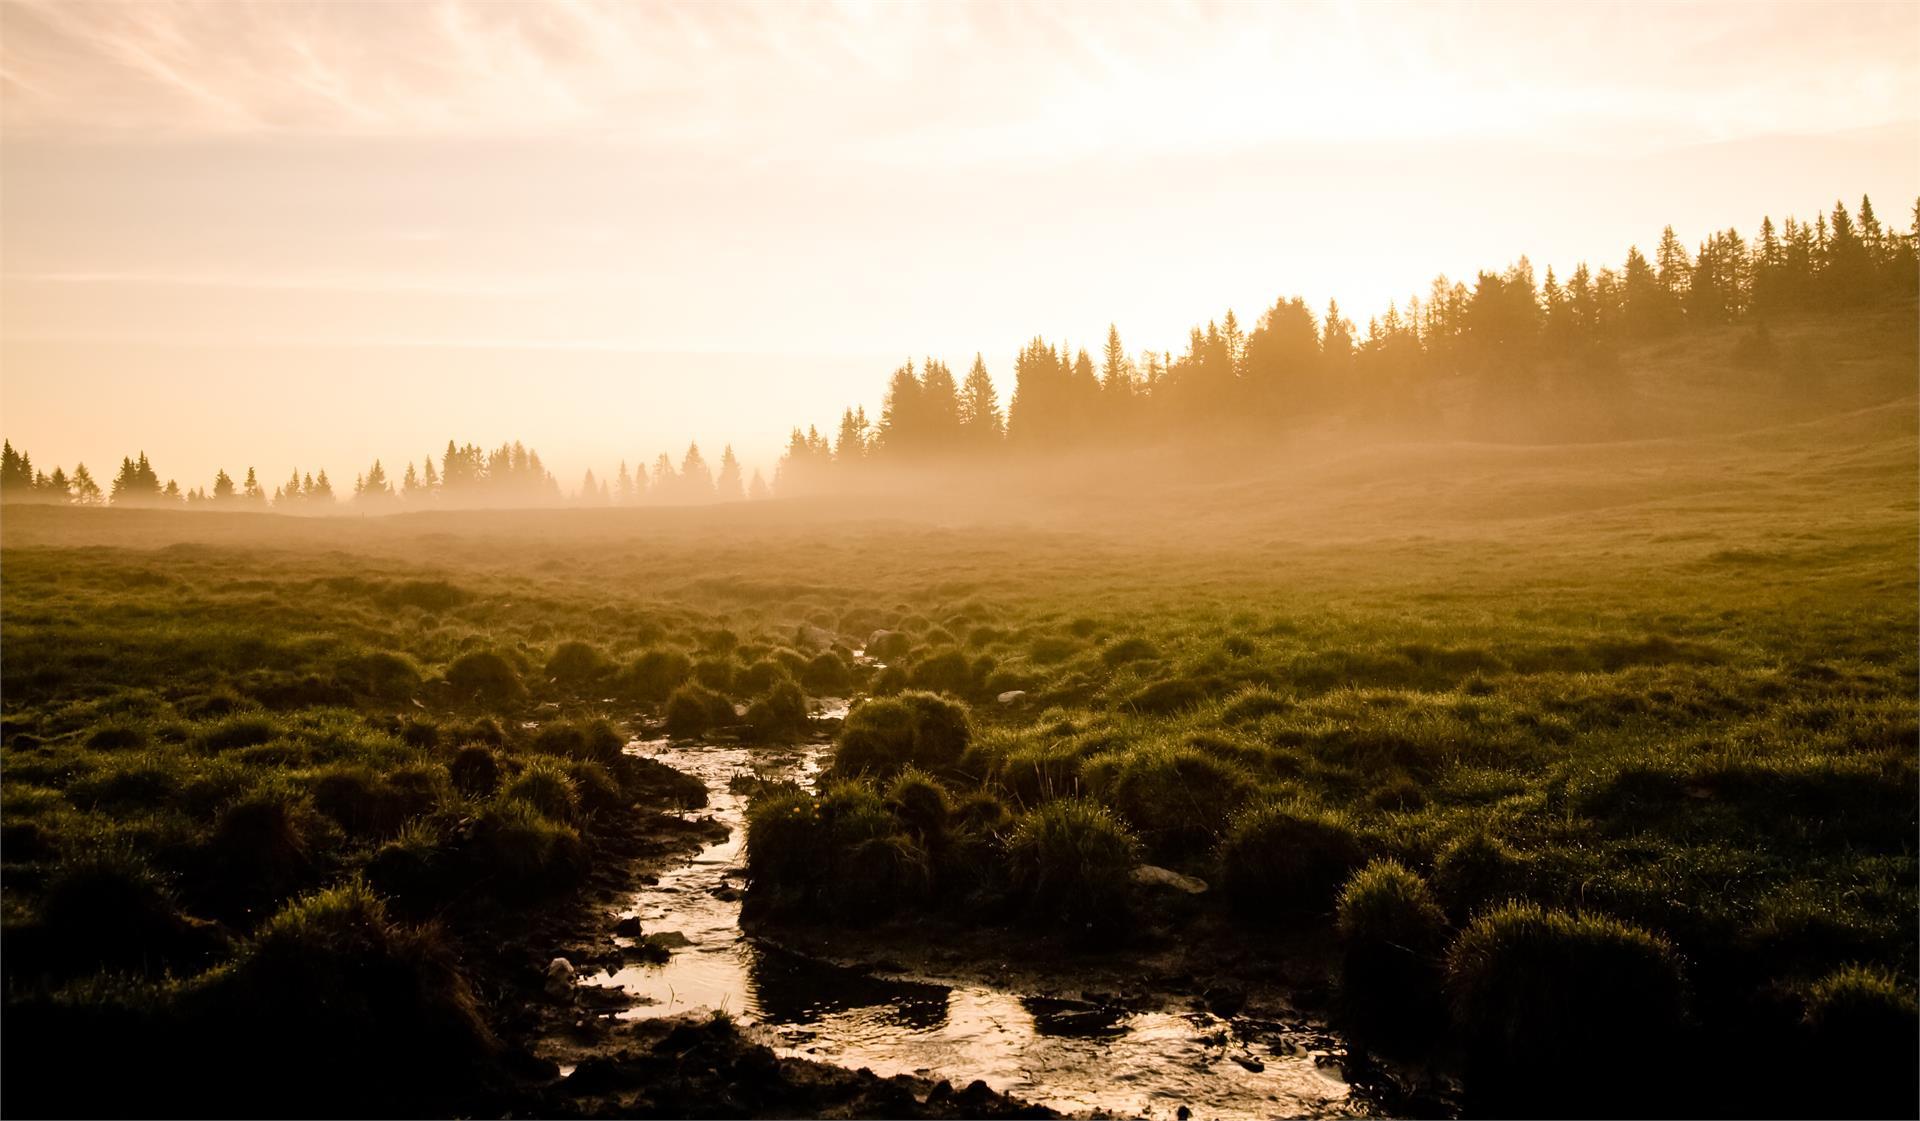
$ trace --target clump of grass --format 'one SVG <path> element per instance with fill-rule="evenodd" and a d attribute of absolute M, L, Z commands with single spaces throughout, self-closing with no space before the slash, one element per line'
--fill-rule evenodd
<path fill-rule="evenodd" d="M 497 756 L 493 750 L 479 743 L 472 743 L 460 748 L 448 766 L 449 776 L 455 788 L 469 797 L 481 798 L 491 795 L 499 786 L 501 770 Z"/>
<path fill-rule="evenodd" d="M 746 718 L 747 725 L 757 739 L 774 743 L 790 742 L 803 736 L 809 722 L 806 701 L 798 686 L 789 679 L 782 679 L 764 695 L 754 700 L 748 707 Z"/>
<path fill-rule="evenodd" d="M 1014 818 L 1004 801 L 990 790 L 977 789 L 962 797 L 952 809 L 950 817 L 963 830 L 974 833 L 993 833 L 1006 828 L 1013 822 Z"/>
<path fill-rule="evenodd" d="M 1861 1088 L 1876 1107 L 1871 1113 L 1892 1116 L 1911 1110 L 1914 1103 L 1914 1065 L 1920 1050 L 1920 1014 L 1912 991 L 1884 967 L 1849 965 L 1832 971 L 1806 988 L 1803 1018 L 1817 1058 L 1833 1066 L 1859 1072 Z"/>
<path fill-rule="evenodd" d="M 365 876 L 369 884 L 410 915 L 427 914 L 452 897 L 462 883 L 450 867 L 450 855 L 443 833 L 429 820 L 414 820 L 376 851 L 365 867 Z"/>
<path fill-rule="evenodd" d="M 1101 652 L 1101 661 L 1111 669 L 1132 662 L 1155 659 L 1160 656 L 1158 649 L 1153 643 L 1142 637 L 1132 636 L 1112 643 Z"/>
<path fill-rule="evenodd" d="M 412 926 L 393 921 L 383 900 L 358 878 L 289 902 L 263 924 L 254 943 L 230 969 L 214 976 L 192 998 L 223 1034 L 227 1060 L 239 1064 L 246 1079 L 270 1084 L 316 1069 L 349 1070 L 382 1081 L 473 1074 L 497 1052 L 499 1046 L 440 931 L 430 926 Z M 350 1087 L 316 1089 L 322 1102 L 356 1092 Z"/>
<path fill-rule="evenodd" d="M 381 597 L 392 605 L 415 607 L 428 612 L 444 612 L 467 602 L 470 597 L 469 593 L 445 580 L 406 580 L 390 586 Z"/>
<path fill-rule="evenodd" d="M 1106 807 L 1084 799 L 1056 799 L 1024 814 L 1008 842 L 1007 855 L 1014 881 L 1042 914 L 1092 933 L 1118 934 L 1127 914 L 1132 872 L 1140 847 L 1131 831 Z"/>
<path fill-rule="evenodd" d="M 907 653 L 912 647 L 912 637 L 902 631 L 892 630 L 875 631 L 869 638 L 865 646 L 865 654 L 870 658 L 886 661 L 897 658 Z"/>
<path fill-rule="evenodd" d="M 1366 851 L 1360 834 L 1345 814 L 1288 801 L 1271 801 L 1242 812 L 1233 822 L 1219 850 L 1223 887 L 1230 901 L 1244 915 L 1266 919 L 1327 911 L 1348 875 L 1362 863 Z"/>
<path fill-rule="evenodd" d="M 1168 715 L 1197 707 L 1205 703 L 1216 690 L 1216 683 L 1203 679 L 1179 677 L 1153 681 L 1127 698 L 1124 706 L 1135 712 L 1148 715 Z"/>
<path fill-rule="evenodd" d="M 1035 639 L 1028 645 L 1028 655 L 1030 660 L 1037 665 L 1051 665 L 1066 661 L 1081 651 L 1083 647 L 1081 643 L 1067 637 L 1047 635 Z"/>
<path fill-rule="evenodd" d="M 307 882 L 320 870 L 332 827 L 321 819 L 306 799 L 288 791 L 268 788 L 230 804 L 219 815 L 206 845 L 208 859 L 218 874 L 223 892 L 237 897 L 240 904 L 278 898 Z"/>
<path fill-rule="evenodd" d="M 675 689 L 667 703 L 664 714 L 666 731 L 675 738 L 693 738 L 704 734 L 716 727 L 731 723 L 735 717 L 732 706 L 724 696 L 700 684 L 688 682 Z"/>
<path fill-rule="evenodd" d="M 760 901 L 776 895 L 788 901 L 805 893 L 830 858 L 828 836 L 817 799 L 796 787 L 780 793 L 756 799 L 749 808 L 746 865 L 751 886 L 750 901 Z"/>
<path fill-rule="evenodd" d="M 534 751 L 545 754 L 604 763 L 615 761 L 622 756 L 625 740 L 607 720 L 595 720 L 590 722 L 555 722 L 544 725 L 535 736 L 532 745 Z"/>
<path fill-rule="evenodd" d="M 1608 1084 L 1617 1085 L 1617 1046 L 1627 1038 L 1660 1054 L 1674 1040 L 1683 1020 L 1685 990 L 1681 961 L 1667 940 L 1657 934 L 1606 916 L 1546 910 L 1533 903 L 1509 903 L 1480 916 L 1459 936 L 1447 955 L 1446 982 L 1458 1027 L 1467 1046 L 1469 1091 L 1524 1101 L 1544 1088 L 1580 1087 L 1583 1093 L 1606 1094 Z"/>
<path fill-rule="evenodd" d="M 1489 904 L 1520 897 L 1524 892 L 1526 862 L 1504 844 L 1484 831 L 1475 830 L 1449 843 L 1435 858 L 1434 884 L 1451 915 L 1457 920 L 1463 921 Z"/>
<path fill-rule="evenodd" d="M 609 670 L 609 662 L 597 646 L 581 641 L 566 641 L 557 646 L 545 665 L 545 672 L 548 677 L 561 685 L 573 688 L 582 688 L 593 684 L 603 678 Z"/>
<path fill-rule="evenodd" d="M 573 784 L 581 810 L 597 814 L 618 812 L 631 806 L 633 801 L 619 780 L 606 764 L 585 760 L 576 760 L 567 764 L 566 771 Z"/>
<path fill-rule="evenodd" d="M 792 910 L 861 925 L 926 899 L 932 884 L 931 864 L 925 849 L 914 837 L 899 832 L 900 824 L 880 795 L 866 782 L 838 782 L 817 798 L 793 789 L 757 799 L 749 813 L 747 849 L 751 910 Z"/>
<path fill-rule="evenodd" d="M 907 682 L 912 688 L 964 698 L 972 695 L 975 690 L 975 680 L 971 664 L 963 653 L 949 648 L 919 658 L 907 670 Z"/>
<path fill-rule="evenodd" d="M 357 837 L 387 836 L 398 830 L 407 816 L 403 800 L 380 775 L 364 765 L 337 765 L 319 772 L 309 784 L 314 807 L 338 824 L 349 835 Z"/>
<path fill-rule="evenodd" d="M 680 651 L 663 649 L 650 649 L 637 656 L 621 676 L 620 683 L 624 692 L 633 699 L 649 702 L 663 702 L 692 675 L 693 664 L 690 658 Z"/>
<path fill-rule="evenodd" d="M 334 668 L 334 678 L 355 692 L 365 696 L 385 700 L 402 700 L 411 696 L 418 690 L 422 679 L 418 668 L 408 657 L 388 651 L 372 651 L 342 659 Z"/>
<path fill-rule="evenodd" d="M 1336 925 L 1344 947 L 1341 975 L 1341 1007 L 1345 1022 L 1358 1039 L 1392 1051 L 1412 1047 L 1428 1039 L 1440 1026 L 1443 1010 L 1439 956 L 1446 942 L 1447 918 L 1424 880 L 1395 860 L 1373 860 L 1349 879 L 1339 896 Z"/>
<path fill-rule="evenodd" d="M 931 843 L 944 835 L 953 812 L 952 801 L 944 786 L 923 771 L 910 767 L 900 772 L 885 789 L 887 806 L 907 832 L 925 842 Z"/>
<path fill-rule="evenodd" d="M 449 685 L 466 699 L 485 707 L 500 709 L 514 705 L 525 697 L 526 690 L 514 665 L 497 652 L 482 650 L 462 654 L 448 667 L 445 677 Z"/>
<path fill-rule="evenodd" d="M 136 853 L 121 845 L 81 852 L 60 862 L 47 882 L 40 903 L 40 927 L 47 957 L 73 975 L 105 969 L 152 973 L 168 967 L 184 970 L 202 964 L 226 942 L 210 924 L 193 922 L 183 915 L 160 876 Z"/>
<path fill-rule="evenodd" d="M 253 746 L 270 742 L 279 735 L 280 729 L 270 717 L 258 714 L 238 714 L 230 717 L 200 732 L 197 737 L 197 743 L 202 749 L 210 751 L 226 751 Z"/>
<path fill-rule="evenodd" d="M 150 742 L 145 728 L 131 722 L 117 721 L 95 727 L 87 736 L 86 743 L 89 748 L 96 750 L 121 750 L 145 747 Z"/>
<path fill-rule="evenodd" d="M 746 695 L 755 695 L 764 693 L 783 681 L 791 680 L 791 672 L 784 664 L 774 659 L 764 657 L 755 660 L 736 672 L 733 679 L 734 687 Z"/>
<path fill-rule="evenodd" d="M 956 764 L 972 740 L 972 723 L 965 705 L 927 692 L 907 692 L 894 697 L 867 701 L 850 711 L 837 742 L 834 771 L 841 776 L 865 774 L 886 777 L 910 765 L 939 774 Z"/>
<path fill-rule="evenodd" d="M 486 877 L 502 894 L 514 899 L 550 896 L 570 889 L 584 877 L 588 866 L 586 848 L 577 830 L 544 814 L 529 800 L 502 796 L 487 805 L 474 822 L 471 853 L 477 873 Z"/>
<path fill-rule="evenodd" d="M 1083 767 L 1082 776 L 1092 794 L 1116 810 L 1139 834 L 1149 847 L 1158 852 L 1182 854 L 1212 847 L 1230 816 L 1252 797 L 1255 787 L 1250 775 L 1229 760 L 1191 747 L 1159 744 L 1098 755 Z"/>
<path fill-rule="evenodd" d="M 572 778 L 562 764 L 545 759 L 532 759 L 503 790 L 501 797 L 528 804 L 549 820 L 565 823 L 574 821 L 579 814 L 579 798 Z"/>
<path fill-rule="evenodd" d="M 842 694 L 853 686 L 852 674 L 847 662 L 840 654 L 834 651 L 824 651 L 809 660 L 801 675 L 801 681 L 817 694 L 835 695 Z"/>
<path fill-rule="evenodd" d="M 1238 726 L 1256 723 L 1266 717 L 1286 713 L 1294 709 L 1296 704 L 1289 698 L 1265 688 L 1253 688 L 1240 692 L 1228 701 L 1221 715 L 1221 722 L 1231 726 Z"/>

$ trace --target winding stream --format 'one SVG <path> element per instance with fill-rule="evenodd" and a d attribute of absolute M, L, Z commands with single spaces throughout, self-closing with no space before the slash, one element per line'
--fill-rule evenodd
<path fill-rule="evenodd" d="M 1329 1050 L 1335 1041 L 1311 1025 L 1253 1025 L 1179 1007 L 1135 1012 L 1045 998 L 948 978 L 889 976 L 850 969 L 794 954 L 743 933 L 739 925 L 746 796 L 729 789 L 733 777 L 755 773 L 811 784 L 820 772 L 823 747 L 811 746 L 787 752 L 645 741 L 627 748 L 703 779 L 709 789 L 708 813 L 730 833 L 633 895 L 619 914 L 638 916 L 646 935 L 673 948 L 667 961 L 581 976 L 582 985 L 618 988 L 631 1002 L 619 1017 L 637 1019 L 701 1010 L 725 1010 L 745 1025 L 757 1025 L 770 1044 L 785 1055 L 871 1069 L 882 1077 L 903 1073 L 945 1078 L 958 1088 L 978 1078 L 997 1090 L 1068 1112 L 1102 1111 L 1153 1118 L 1174 1118 L 1182 1105 L 1201 1118 L 1241 1119 L 1362 1113 Z"/>

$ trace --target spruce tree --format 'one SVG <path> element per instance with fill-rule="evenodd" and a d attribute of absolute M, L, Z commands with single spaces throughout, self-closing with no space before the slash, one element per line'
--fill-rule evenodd
<path fill-rule="evenodd" d="M 711 471 L 696 443 L 690 443 L 682 462 L 679 477 L 685 501 L 696 503 L 711 503 L 714 499 L 714 483 Z"/>
<path fill-rule="evenodd" d="M 715 498 L 721 502 L 732 502 L 744 500 L 745 495 L 744 484 L 740 465 L 730 444 L 724 446 L 719 469 L 715 482 Z"/>
<path fill-rule="evenodd" d="M 979 449 L 998 445 L 1005 433 L 1005 425 L 998 403 L 997 394 L 981 355 L 977 353 L 973 363 L 961 386 L 959 397 L 959 421 L 963 438 L 970 447 Z"/>

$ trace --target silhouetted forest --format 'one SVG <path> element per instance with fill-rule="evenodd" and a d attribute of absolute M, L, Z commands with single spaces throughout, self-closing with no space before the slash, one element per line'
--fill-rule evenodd
<path fill-rule="evenodd" d="M 251 466 L 240 484 L 220 469 L 212 486 L 182 490 L 173 478 L 162 484 L 145 451 L 124 459 L 108 490 L 103 491 L 83 462 L 70 475 L 57 465 L 50 473 L 34 467 L 30 453 L 14 451 L 9 440 L 0 449 L 0 497 L 7 501 L 148 507 L 183 507 L 302 514 L 337 512 L 345 505 L 358 512 L 390 512 L 402 509 L 499 507 L 515 508 L 573 504 L 698 504 L 768 496 L 767 487 L 757 470 L 748 483 L 730 446 L 723 451 L 717 473 L 707 464 L 696 443 L 690 446 L 678 466 L 663 452 L 651 467 L 630 471 L 623 461 L 614 480 L 597 480 L 590 470 L 570 497 L 540 459 L 539 453 L 516 441 L 491 450 L 449 441 L 437 464 L 431 455 L 406 464 L 397 483 L 378 458 L 354 480 L 350 493 L 338 495 L 325 470 L 303 472 L 297 469 L 269 494 Z"/>
<path fill-rule="evenodd" d="M 1578 264 L 1563 280 L 1549 267 L 1541 278 L 1524 256 L 1501 272 L 1481 271 L 1470 284 L 1437 276 L 1427 291 L 1370 318 L 1361 332 L 1333 301 L 1319 317 L 1299 297 L 1279 299 L 1247 330 L 1233 311 L 1190 332 L 1185 351 L 1128 352 L 1113 326 L 1098 356 L 1037 336 L 1019 352 L 1006 407 L 980 354 L 961 377 L 936 358 L 892 372 L 878 419 L 858 405 L 845 409 L 831 438 L 814 426 L 793 429 L 770 488 L 757 470 L 747 477 L 729 445 L 713 466 L 693 443 L 676 464 L 668 453 L 564 490 L 535 451 L 515 442 L 489 449 L 449 441 L 442 455 L 406 463 L 398 481 L 377 459 L 340 495 L 325 471 L 294 471 L 270 492 L 251 466 L 240 483 L 222 469 L 210 485 L 184 490 L 171 478 L 163 484 L 145 453 L 125 458 L 105 491 L 84 464 L 44 472 L 6 442 L 0 469 L 0 500 L 325 513 L 349 504 L 357 511 L 560 505 L 698 504 L 828 492 L 856 484 L 881 468 L 962 469 L 993 459 L 1270 434 L 1295 423 L 1333 416 L 1386 428 L 1421 431 L 1453 422 L 1488 433 L 1531 410 L 1571 407 L 1599 417 L 1618 404 L 1620 349 L 1700 330 L 1745 326 L 1736 357 L 1760 376 L 1814 379 L 1816 361 L 1776 342 L 1770 325 L 1784 318 L 1835 313 L 1914 297 L 1920 289 L 1920 200 L 1906 233 L 1883 224 L 1864 195 L 1853 213 L 1841 202 L 1812 221 L 1763 219 L 1751 239 L 1732 228 L 1714 233 L 1690 252 L 1668 225 L 1650 257 L 1632 246 L 1619 269 Z"/>
<path fill-rule="evenodd" d="M 1864 195 L 1855 214 L 1841 203 L 1811 221 L 1763 219 L 1751 240 L 1732 228 L 1715 233 L 1690 252 L 1668 225 L 1650 258 L 1635 246 L 1618 269 L 1579 264 L 1563 279 L 1550 268 L 1541 279 L 1524 256 L 1501 272 L 1481 271 L 1470 284 L 1438 276 L 1427 293 L 1390 306 L 1359 330 L 1334 301 L 1318 318 L 1300 298 L 1281 298 L 1248 330 L 1232 311 L 1191 331 L 1184 354 L 1148 351 L 1130 356 L 1114 326 L 1097 356 L 1035 336 L 1016 358 L 1012 395 L 1003 414 L 981 356 L 960 381 L 937 359 L 893 372 L 877 422 L 858 407 L 846 409 L 831 439 L 816 427 L 794 428 L 775 478 L 781 495 L 828 489 L 856 478 L 869 464 L 929 465 L 1001 453 L 1017 455 L 1273 432 L 1289 423 L 1333 415 L 1389 427 L 1428 429 L 1442 421 L 1438 388 L 1467 399 L 1465 422 L 1485 428 L 1557 399 L 1586 406 L 1617 393 L 1620 348 L 1703 329 L 1749 324 L 1737 354 L 1743 364 L 1788 378 L 1812 372 L 1811 355 L 1789 353 L 1773 339 L 1770 323 L 1784 317 L 1836 312 L 1916 295 L 1920 201 L 1905 234 L 1883 224 Z"/>

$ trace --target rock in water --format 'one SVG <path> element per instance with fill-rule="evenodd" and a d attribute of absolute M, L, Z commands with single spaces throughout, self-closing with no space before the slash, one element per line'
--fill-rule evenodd
<path fill-rule="evenodd" d="M 1146 886 L 1167 887 L 1190 894 L 1201 894 L 1208 890 L 1208 883 L 1197 878 L 1178 873 L 1163 867 L 1144 864 L 1132 868 L 1131 877 L 1135 882 Z"/>
<path fill-rule="evenodd" d="M 570 961 L 563 957 L 555 957 L 550 962 L 546 970 L 546 978 L 545 987 L 548 994 L 557 999 L 565 998 L 572 992 L 575 970 Z"/>
<path fill-rule="evenodd" d="M 1015 690 L 1003 691 L 996 696 L 999 704 L 1012 704 L 1025 698 L 1028 693 L 1024 690 Z"/>
<path fill-rule="evenodd" d="M 816 653 L 830 649 L 837 640 L 835 634 L 815 624 L 802 624 L 797 630 L 796 641 L 800 648 Z"/>

